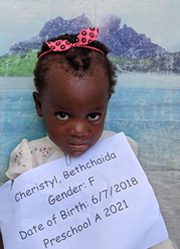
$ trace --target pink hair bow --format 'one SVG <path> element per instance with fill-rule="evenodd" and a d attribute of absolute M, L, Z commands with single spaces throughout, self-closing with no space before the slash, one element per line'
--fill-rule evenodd
<path fill-rule="evenodd" d="M 50 49 L 50 50 L 43 52 L 45 53 L 40 54 L 39 58 L 48 53 L 52 51 L 56 52 L 60 52 L 65 51 L 73 47 L 83 47 L 91 49 L 101 53 L 104 54 L 101 50 L 92 46 L 88 45 L 90 43 L 96 39 L 98 35 L 99 31 L 99 29 L 97 28 L 90 28 L 86 29 L 82 29 L 78 35 L 77 36 L 77 41 L 74 43 L 69 42 L 68 40 L 64 40 L 48 41 L 46 43 Z"/>

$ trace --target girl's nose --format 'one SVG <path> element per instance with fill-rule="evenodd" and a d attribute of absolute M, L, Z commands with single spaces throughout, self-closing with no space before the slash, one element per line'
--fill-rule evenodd
<path fill-rule="evenodd" d="M 74 121 L 72 125 L 71 134 L 74 136 L 87 136 L 89 128 L 88 127 L 87 121 L 86 123 L 84 120 L 77 120 L 75 121 Z"/>

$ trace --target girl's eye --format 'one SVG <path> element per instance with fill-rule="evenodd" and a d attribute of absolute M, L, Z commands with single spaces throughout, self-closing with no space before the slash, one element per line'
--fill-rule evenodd
<path fill-rule="evenodd" d="M 92 113 L 88 115 L 88 119 L 91 121 L 95 121 L 99 120 L 101 115 L 99 114 L 101 113 Z"/>
<path fill-rule="evenodd" d="M 64 121 L 69 119 L 69 114 L 65 112 L 59 112 L 57 113 L 56 114 L 57 118 Z"/>

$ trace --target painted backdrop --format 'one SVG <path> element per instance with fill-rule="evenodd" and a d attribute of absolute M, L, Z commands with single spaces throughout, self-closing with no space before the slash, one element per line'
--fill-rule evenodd
<path fill-rule="evenodd" d="M 174 238 L 179 242 L 179 236 L 172 230 L 178 230 L 177 214 L 180 215 L 178 200 L 180 196 L 175 183 L 179 184 L 180 176 L 180 76 L 180 34 L 179 30 L 180 16 L 180 0 L 113 0 L 109 1 L 91 0 L 71 0 L 67 1 L 51 0 L 0 0 L 0 37 L 1 41 L 0 52 L 0 183 L 4 182 L 5 178 L 4 174 L 8 166 L 9 153 L 25 137 L 29 140 L 43 136 L 45 132 L 41 120 L 37 117 L 32 99 L 33 83 L 33 70 L 36 60 L 36 54 L 43 40 L 67 32 L 77 32 L 82 28 L 92 26 L 100 26 L 99 40 L 105 43 L 111 50 L 110 58 L 116 65 L 118 69 L 118 82 L 115 93 L 112 97 L 106 123 L 106 128 L 116 131 L 123 131 L 137 141 L 139 145 L 139 158 L 144 168 L 154 182 L 156 190 L 161 197 L 164 191 L 174 198 L 176 204 L 174 209 L 164 211 L 171 228 Z M 171 188 L 165 189 L 169 183 Z M 166 179 L 172 179 L 168 183 Z"/>

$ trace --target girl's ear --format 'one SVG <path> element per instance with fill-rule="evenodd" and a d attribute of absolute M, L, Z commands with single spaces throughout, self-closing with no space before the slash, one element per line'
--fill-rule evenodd
<path fill-rule="evenodd" d="M 40 117 L 44 116 L 42 114 L 42 106 L 40 97 L 39 93 L 35 92 L 33 92 L 33 97 L 35 104 L 37 113 Z"/>

